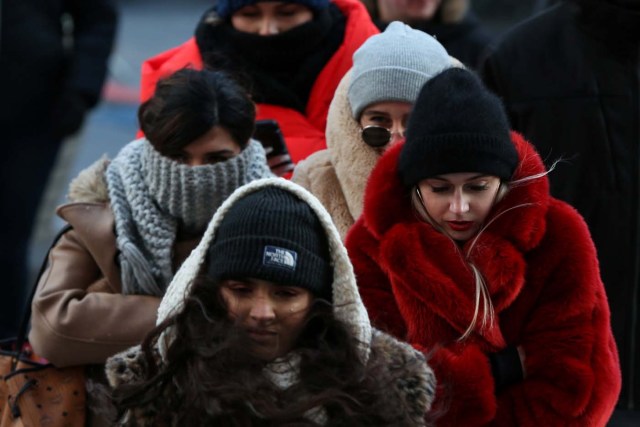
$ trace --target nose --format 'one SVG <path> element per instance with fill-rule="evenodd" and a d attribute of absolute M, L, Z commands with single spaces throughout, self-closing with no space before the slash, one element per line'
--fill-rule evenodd
<path fill-rule="evenodd" d="M 397 141 L 401 140 L 404 136 L 405 128 L 401 120 L 394 120 L 392 124 L 392 126 L 390 130 L 391 134 L 391 143 L 397 142 Z"/>
<path fill-rule="evenodd" d="M 250 312 L 251 318 L 257 321 L 262 322 L 272 320 L 275 316 L 275 311 L 272 302 L 268 297 L 264 296 L 259 296 L 254 299 L 252 305 Z"/>
<path fill-rule="evenodd" d="M 450 211 L 457 214 L 460 213 L 464 213 L 469 211 L 469 203 L 466 195 L 460 189 L 456 189 L 450 201 Z"/>
<path fill-rule="evenodd" d="M 263 36 L 274 35 L 279 32 L 276 20 L 269 17 L 264 17 L 260 23 L 259 31 L 259 35 Z"/>
<path fill-rule="evenodd" d="M 204 160 L 200 158 L 196 157 L 194 157 L 185 163 L 189 166 L 192 167 L 197 166 L 201 166 L 206 164 Z"/>

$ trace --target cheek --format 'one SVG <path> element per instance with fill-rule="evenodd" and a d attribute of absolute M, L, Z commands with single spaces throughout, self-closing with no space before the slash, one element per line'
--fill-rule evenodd
<path fill-rule="evenodd" d="M 238 299 L 230 293 L 223 290 L 221 293 L 221 295 L 228 312 L 228 317 L 233 320 L 237 318 L 239 314 L 241 308 Z"/>
<path fill-rule="evenodd" d="M 231 23 L 234 28 L 235 29 L 242 32 L 246 32 L 250 33 L 255 32 L 258 27 L 259 29 L 259 21 L 256 19 L 252 19 L 244 17 L 231 17 Z"/>
<path fill-rule="evenodd" d="M 446 199 L 437 197 L 430 196 L 426 198 L 423 197 L 425 208 L 430 217 L 437 222 L 440 222 L 442 217 L 448 210 L 449 204 Z"/>

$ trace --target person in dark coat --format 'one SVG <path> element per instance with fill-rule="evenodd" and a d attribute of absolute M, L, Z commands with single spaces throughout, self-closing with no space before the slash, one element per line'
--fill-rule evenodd
<path fill-rule="evenodd" d="M 640 2 L 624 0 L 576 0 L 562 2 L 512 29 L 492 50 L 482 68 L 483 77 L 487 85 L 504 100 L 513 129 L 523 133 L 537 148 L 543 159 L 549 162 L 559 158 L 565 159 L 550 176 L 552 194 L 574 206 L 585 218 L 596 246 L 603 280 L 611 307 L 613 328 L 620 354 L 623 377 L 623 386 L 618 408 L 635 409 L 636 422 L 640 419 L 640 283 Z"/>
<path fill-rule="evenodd" d="M 27 247 L 40 199 L 63 139 L 79 130 L 88 111 L 97 104 L 107 71 L 107 64 L 116 32 L 117 14 L 112 0 L 21 0 L 2 2 L 0 74 L 0 124 L 3 154 L 0 158 L 0 221 L 3 225 L 0 234 L 0 268 L 4 275 L 0 308 L 0 338 L 15 335 L 24 298 L 27 273 Z"/>
<path fill-rule="evenodd" d="M 548 172 L 533 146 L 509 129 L 507 117 L 500 102 L 471 71 L 455 68 L 446 70 L 428 81 L 418 96 L 407 127 L 405 143 L 396 143 L 382 156 L 368 179 L 363 213 L 348 233 L 345 244 L 354 267 L 363 300 L 374 325 L 429 353 L 439 386 L 433 407 L 443 415 L 435 421 L 438 427 L 511 426 L 605 426 L 613 411 L 620 391 L 620 369 L 605 292 L 600 277 L 595 249 L 585 223 L 573 207 L 549 195 Z"/>
<path fill-rule="evenodd" d="M 450 55 L 459 60 L 468 67 L 477 69 L 483 54 L 492 37 L 470 9 L 470 0 L 418 0 L 414 1 L 382 0 L 361 0 L 367 8 L 375 23 L 381 31 L 385 29 L 389 23 L 396 20 L 404 22 L 414 28 L 434 36 L 445 48 Z"/>

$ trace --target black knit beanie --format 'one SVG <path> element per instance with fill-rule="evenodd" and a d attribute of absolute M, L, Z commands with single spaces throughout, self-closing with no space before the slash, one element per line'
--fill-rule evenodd
<path fill-rule="evenodd" d="M 333 277 L 326 232 L 319 219 L 309 205 L 290 192 L 279 188 L 269 187 L 251 193 L 237 201 L 224 216 L 216 231 L 216 236 L 208 252 L 208 275 L 217 281 L 232 278 L 253 278 L 270 281 L 279 284 L 304 288 L 312 292 L 315 296 L 330 299 Z"/>
<path fill-rule="evenodd" d="M 504 180 L 510 180 L 518 163 L 518 155 L 511 141 L 509 123 L 501 101 L 486 88 L 477 75 L 470 71 L 458 68 L 453 68 L 444 71 L 427 82 L 420 91 L 409 120 L 406 132 L 406 141 L 400 155 L 398 167 L 401 180 L 406 187 L 416 186 L 423 179 L 443 174 L 463 172 L 477 172 L 496 176 Z"/>

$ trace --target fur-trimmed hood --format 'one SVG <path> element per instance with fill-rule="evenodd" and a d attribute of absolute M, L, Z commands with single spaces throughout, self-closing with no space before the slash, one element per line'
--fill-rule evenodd
<path fill-rule="evenodd" d="M 104 154 L 101 158 L 79 173 L 70 183 L 67 199 L 73 203 L 105 203 L 109 201 L 108 189 L 105 177 L 105 172 L 110 162 L 107 156 Z"/>
<path fill-rule="evenodd" d="M 360 125 L 353 117 L 350 104 L 347 96 L 351 78 L 351 71 L 349 71 L 342 80 L 336 92 L 328 113 L 326 134 L 327 140 L 327 147 L 329 151 L 332 164 L 341 187 L 349 210 L 354 219 L 358 218 L 363 211 L 364 190 L 368 177 L 383 151 L 369 146 L 363 142 L 360 133 Z"/>
<path fill-rule="evenodd" d="M 182 265 L 169 286 L 158 310 L 157 325 L 183 309 L 185 299 L 189 294 L 191 288 L 206 259 L 206 254 L 220 224 L 233 205 L 249 194 L 267 187 L 276 187 L 290 192 L 309 205 L 318 217 L 326 233 L 333 270 L 332 294 L 335 318 L 343 322 L 359 343 L 359 355 L 364 364 L 368 363 L 372 353 L 378 358 L 384 358 L 384 363 L 391 378 L 400 376 L 403 380 L 396 382 L 399 404 L 407 405 L 407 410 L 416 425 L 422 425 L 424 417 L 431 405 L 435 390 L 435 379 L 422 354 L 407 344 L 401 343 L 387 334 L 372 329 L 367 313 L 360 296 L 351 264 L 339 234 L 326 210 L 314 196 L 303 188 L 287 180 L 279 178 L 269 178 L 252 182 L 238 189 L 226 200 L 213 217 L 200 243 Z M 110 384 L 114 386 L 127 382 L 139 380 L 144 369 L 140 365 L 144 361 L 138 346 L 113 357 L 107 362 L 106 371 Z M 167 329 L 158 340 L 158 357 L 162 364 L 168 347 L 172 341 L 173 329 Z M 286 355 L 283 359 L 295 366 L 295 356 Z M 403 367 L 408 360 L 419 362 L 410 364 L 411 368 L 407 370 Z M 404 370 L 401 375 L 391 373 Z M 371 352 L 372 347 L 376 348 L 376 352 Z M 279 378 L 273 379 L 278 384 Z"/>
<path fill-rule="evenodd" d="M 369 146 L 361 140 L 359 124 L 353 117 L 347 95 L 351 78 L 351 69 L 342 79 L 336 91 L 328 111 L 326 134 L 327 149 L 314 153 L 296 166 L 292 180 L 309 190 L 319 199 L 329 212 L 343 240 L 349 229 L 362 212 L 365 186 L 369 175 L 383 151 Z"/>
<path fill-rule="evenodd" d="M 179 269 L 167 290 L 158 310 L 157 324 L 161 323 L 166 319 L 182 310 L 185 299 L 189 292 L 194 281 L 206 259 L 206 254 L 215 236 L 217 229 L 227 213 L 236 202 L 247 195 L 266 187 L 276 187 L 290 192 L 308 204 L 317 215 L 326 232 L 328 241 L 334 275 L 332 287 L 334 309 L 336 318 L 344 322 L 352 333 L 363 346 L 361 356 L 364 362 L 367 358 L 371 341 L 371 327 L 366 310 L 359 295 L 352 267 L 345 249 L 329 215 L 317 199 L 303 188 L 284 179 L 271 178 L 269 179 L 257 180 L 237 189 L 223 204 L 216 212 L 207 229 L 200 243 Z M 161 339 L 160 353 L 164 352 L 171 339 L 165 334 L 166 341 Z"/>

